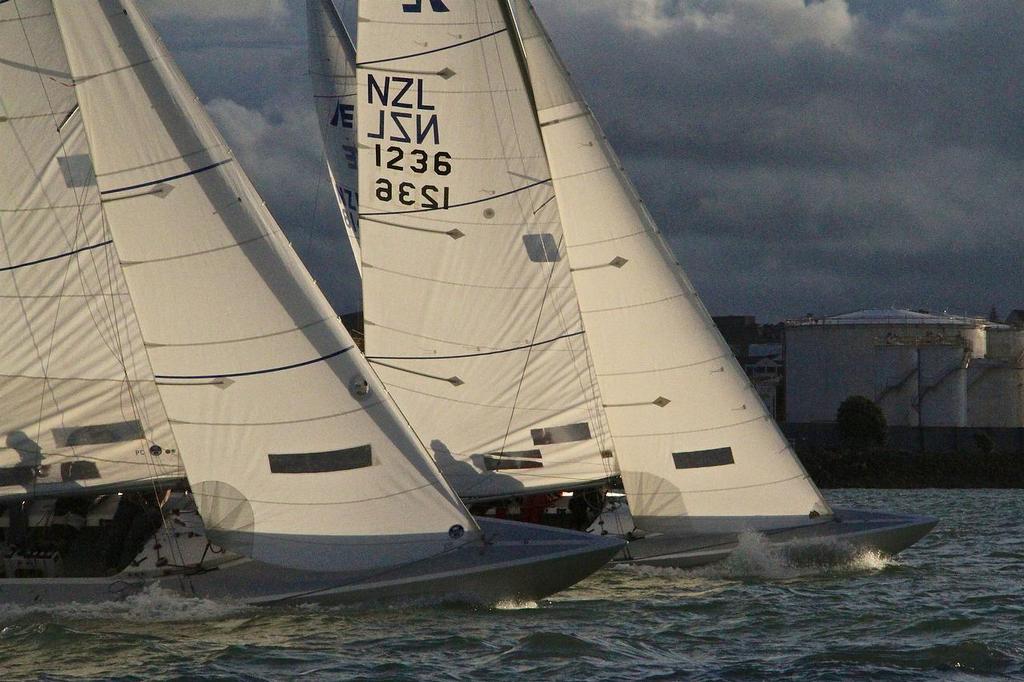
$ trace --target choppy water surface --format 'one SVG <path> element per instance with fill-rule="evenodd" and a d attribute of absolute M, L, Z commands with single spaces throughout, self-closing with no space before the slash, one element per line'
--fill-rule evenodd
<path fill-rule="evenodd" d="M 943 519 L 932 535 L 893 561 L 865 555 L 833 565 L 793 565 L 755 537 L 746 538 L 743 552 L 726 564 L 694 571 L 609 567 L 576 588 L 541 603 L 493 608 L 410 605 L 385 609 L 301 607 L 262 609 L 154 593 L 125 603 L 26 610 L 0 607 L 0 679 L 104 680 L 451 679 L 791 679 L 1024 677 L 1024 493 L 1017 491 L 857 491 L 830 491 L 829 500 L 842 505 L 930 513 Z"/>

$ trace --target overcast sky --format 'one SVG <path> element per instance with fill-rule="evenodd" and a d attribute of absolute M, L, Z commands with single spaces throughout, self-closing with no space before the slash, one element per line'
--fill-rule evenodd
<path fill-rule="evenodd" d="M 1024 1 L 1008 0 L 534 0 L 539 13 L 649 207 L 712 314 L 755 314 L 763 321 L 871 307 L 904 307 L 986 314 L 994 304 L 1001 315 L 1024 304 Z M 359 297 L 323 165 L 307 76 L 304 3 L 294 0 L 142 0 L 165 41 L 273 211 L 341 312 L 359 308 Z M 337 1 L 350 14 L 353 0 Z"/>

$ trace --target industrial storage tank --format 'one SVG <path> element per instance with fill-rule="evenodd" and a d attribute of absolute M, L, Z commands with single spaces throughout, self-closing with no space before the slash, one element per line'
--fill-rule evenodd
<path fill-rule="evenodd" d="M 1000 428 L 1024 428 L 1024 330 L 1008 328 L 993 328 L 988 331 L 986 358 L 975 362 L 970 368 L 968 374 L 968 424 L 977 427 Z"/>
<path fill-rule="evenodd" d="M 991 324 L 982 319 L 894 309 L 867 309 L 830 317 L 787 321 L 785 329 L 785 368 L 788 421 L 792 423 L 834 422 L 839 405 L 850 395 L 864 395 L 879 404 L 892 426 L 964 426 L 967 422 L 967 369 L 973 360 L 985 357 L 987 344 L 986 333 Z"/>

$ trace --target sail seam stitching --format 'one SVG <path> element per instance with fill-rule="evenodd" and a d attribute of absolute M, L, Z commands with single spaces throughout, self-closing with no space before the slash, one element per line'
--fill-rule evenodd
<path fill-rule="evenodd" d="M 553 343 L 565 339 L 583 335 L 585 331 L 581 331 L 574 332 L 549 339 L 519 346 L 503 349 L 473 353 L 439 356 L 367 356 L 367 360 L 373 362 L 379 360 L 443 360 L 469 358 L 495 355 L 533 348 L 539 346 Z"/>
<path fill-rule="evenodd" d="M 720 425 L 706 428 L 657 433 L 620 434 L 615 437 L 622 438 L 642 438 L 647 437 L 670 436 L 704 432 L 710 432 L 729 429 L 759 421 L 765 419 L 765 416 L 759 416 L 754 418 L 729 424 Z M 605 405 L 606 408 L 616 406 L 610 405 Z"/>
<path fill-rule="evenodd" d="M 364 218 L 378 216 L 414 214 L 453 209 L 491 201 L 515 194 L 531 188 L 551 182 L 551 178 L 547 178 L 500 194 L 458 204 L 454 204 L 444 207 L 385 212 L 362 213 L 360 217 Z M 396 227 L 405 227 L 401 226 L 396 225 Z"/>
<path fill-rule="evenodd" d="M 507 31 L 508 30 L 503 28 L 465 41 L 433 49 L 405 55 L 375 60 L 361 62 L 357 62 L 356 66 L 360 68 L 376 64 L 402 60 L 436 53 L 459 47 L 483 40 Z"/>
<path fill-rule="evenodd" d="M 164 375 L 158 374 L 154 375 L 154 379 L 188 380 L 211 379 L 251 376 L 273 373 L 299 368 L 328 360 L 341 355 L 353 349 L 355 346 L 349 346 L 336 352 L 310 360 L 283 366 L 243 372 L 225 373 L 201 375 Z"/>
<path fill-rule="evenodd" d="M 717 361 L 727 359 L 728 355 L 722 354 L 704 360 L 668 367 L 646 370 L 639 370 L 620 372 L 601 373 L 600 376 L 604 377 L 621 376 L 629 376 L 662 372 L 695 367 Z"/>

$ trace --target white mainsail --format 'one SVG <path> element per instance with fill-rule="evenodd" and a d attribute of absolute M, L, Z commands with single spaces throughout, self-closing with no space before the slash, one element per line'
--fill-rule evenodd
<path fill-rule="evenodd" d="M 0 497 L 57 496 L 101 489 L 122 490 L 185 478 L 176 443 L 156 387 L 142 338 L 103 212 L 75 88 L 50 0 L 22 0 L 0 4 L 0 141 L 0 419 Z"/>
<path fill-rule="evenodd" d="M 434 0 L 430 2 L 364 2 L 359 7 L 358 86 L 360 217 L 367 355 L 414 428 L 423 437 L 452 487 L 464 498 L 489 498 L 591 485 L 617 474 L 611 443 L 591 365 L 548 166 L 506 7 L 497 0 Z"/>
<path fill-rule="evenodd" d="M 515 7 L 539 123 L 552 175 L 580 307 L 630 507 L 638 526 L 647 530 L 727 531 L 745 527 L 765 528 L 831 512 L 757 396 L 635 192 L 586 103 L 572 83 L 528 0 L 516 0 Z"/>
<path fill-rule="evenodd" d="M 56 15 L 73 78 L 60 87 L 74 87 L 98 182 L 102 210 L 110 229 L 159 390 L 209 536 L 214 542 L 262 561 L 290 568 L 339 571 L 374 569 L 439 555 L 480 536 L 478 527 L 448 487 L 302 265 L 237 162 L 133 0 L 55 3 Z"/>
<path fill-rule="evenodd" d="M 328 167 L 334 193 L 357 267 L 362 268 L 359 241 L 358 206 L 357 140 L 355 117 L 357 90 L 355 62 L 355 49 L 332 0 L 307 0 L 307 22 L 309 42 L 309 60 L 314 100 Z"/>

